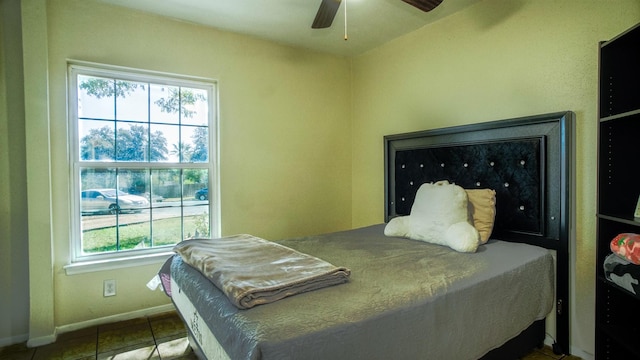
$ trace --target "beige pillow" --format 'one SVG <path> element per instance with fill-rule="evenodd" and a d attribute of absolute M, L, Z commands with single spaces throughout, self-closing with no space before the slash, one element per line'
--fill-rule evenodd
<path fill-rule="evenodd" d="M 496 212 L 495 203 L 496 205 L 495 190 L 489 189 L 464 189 L 467 192 L 469 212 L 472 217 L 474 226 L 478 231 L 480 235 L 480 242 L 483 244 L 487 242 L 493 229 Z"/>

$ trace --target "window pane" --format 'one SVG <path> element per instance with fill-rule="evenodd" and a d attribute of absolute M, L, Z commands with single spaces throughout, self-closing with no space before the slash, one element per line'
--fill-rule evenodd
<path fill-rule="evenodd" d="M 188 200 L 207 200 L 208 204 L 209 193 L 208 192 L 208 185 L 209 177 L 207 169 L 184 169 L 183 174 L 183 178 L 184 200 L 186 205 Z"/>
<path fill-rule="evenodd" d="M 161 181 L 159 172 L 168 170 L 151 170 L 150 175 L 150 179 L 149 186 L 146 188 L 145 195 L 150 202 L 151 207 L 165 207 L 167 203 L 170 203 L 171 199 L 167 195 L 171 195 L 163 191 L 162 187 L 160 185 L 160 181 Z"/>
<path fill-rule="evenodd" d="M 91 254 L 116 251 L 117 247 L 117 226 L 116 228 L 117 215 L 93 215 L 91 216 L 83 217 L 82 226 L 82 254 Z"/>
<path fill-rule="evenodd" d="M 80 176 L 81 184 L 81 191 L 85 191 L 97 189 L 105 189 L 103 188 L 115 189 L 117 180 L 117 172 L 115 168 L 82 168 Z"/>
<path fill-rule="evenodd" d="M 112 120 L 115 119 L 115 101 L 114 103 L 115 81 L 110 79 L 88 76 L 78 75 L 78 93 L 77 106 L 79 118 L 108 119 Z"/>
<path fill-rule="evenodd" d="M 210 237 L 209 208 L 209 191 L 208 187 L 209 179 L 209 172 L 205 169 L 185 169 L 183 172 L 184 190 L 185 198 L 184 202 L 185 206 L 185 214 L 184 229 L 185 238 L 196 238 L 194 237 L 206 238 Z"/>
<path fill-rule="evenodd" d="M 163 123 L 179 124 L 179 100 L 178 96 L 179 92 L 179 88 L 174 86 L 170 86 L 155 84 L 150 84 L 150 122 Z"/>
<path fill-rule="evenodd" d="M 162 204 L 156 204 L 157 207 L 177 206 L 181 206 L 181 187 L 180 189 L 181 178 L 179 169 L 155 169 L 151 171 L 152 183 L 152 189 L 154 196 L 158 196 L 162 197 Z"/>
<path fill-rule="evenodd" d="M 148 125 L 144 124 L 128 123 L 122 123 L 118 122 L 116 132 L 117 130 L 116 141 L 116 160 L 121 161 L 136 161 L 140 162 L 148 160 Z"/>
<path fill-rule="evenodd" d="M 110 121 L 80 120 L 78 124 L 78 128 L 80 152 L 80 159 L 84 161 L 97 160 L 109 161 L 115 159 L 115 133 L 114 122 Z"/>
<path fill-rule="evenodd" d="M 149 161 L 155 162 L 166 161 L 168 158 L 169 152 L 167 136 L 172 136 L 172 134 L 165 135 L 165 133 L 154 129 L 150 132 L 151 140 L 149 151 L 150 151 L 150 156 Z"/>
<path fill-rule="evenodd" d="M 182 138 L 182 143 L 185 150 L 183 158 L 183 162 L 188 162 L 201 163 L 208 162 L 208 128 L 202 127 L 183 126 L 181 134 Z"/>
<path fill-rule="evenodd" d="M 178 169 L 155 169 L 151 171 L 152 185 L 153 183 L 152 191 L 154 198 L 162 200 L 152 202 L 153 234 L 153 246 L 165 246 L 175 244 L 183 239 L 182 232 L 182 200 L 180 183 L 181 181 L 181 171 Z"/>
<path fill-rule="evenodd" d="M 160 125 L 151 123 L 150 127 L 152 136 L 151 157 L 150 161 L 155 162 L 179 162 L 179 148 L 178 144 L 180 127 L 177 125 Z"/>
<path fill-rule="evenodd" d="M 99 169 L 85 168 L 81 170 L 81 182 L 80 205 L 82 217 L 81 228 L 82 226 L 82 249 L 83 253 L 93 253 L 107 251 L 104 249 L 115 249 L 117 246 L 117 240 L 115 226 L 117 223 L 117 203 L 112 193 L 116 187 L 117 174 L 116 169 Z"/>
<path fill-rule="evenodd" d="M 207 92 L 206 90 L 181 87 L 181 123 L 188 125 L 197 125 L 206 126 L 208 123 L 208 107 Z"/>
<path fill-rule="evenodd" d="M 150 173 L 148 169 L 123 169 L 118 172 L 118 182 L 120 190 L 121 190 L 133 196 L 143 197 L 147 200 L 149 200 L 151 184 L 150 177 Z"/>
<path fill-rule="evenodd" d="M 148 86 L 144 83 L 118 80 L 116 82 L 116 87 L 123 90 L 118 92 L 116 98 L 116 118 L 119 120 L 148 121 L 148 100 L 149 102 Z"/>
<path fill-rule="evenodd" d="M 147 221 L 142 221 L 138 218 L 139 216 L 127 214 L 119 214 L 118 237 L 118 251 L 127 250 L 142 249 L 151 247 L 151 227 L 147 213 L 145 217 Z"/>
<path fill-rule="evenodd" d="M 189 207 L 185 207 L 184 222 L 184 239 L 197 238 L 210 238 L 210 232 L 208 206 L 191 206 Z"/>
<path fill-rule="evenodd" d="M 179 242 L 183 239 L 182 232 L 182 209 L 177 203 L 177 206 L 173 206 L 158 208 L 154 208 L 152 213 L 153 220 L 152 224 L 153 230 L 153 246 L 164 246 L 173 245 Z"/>

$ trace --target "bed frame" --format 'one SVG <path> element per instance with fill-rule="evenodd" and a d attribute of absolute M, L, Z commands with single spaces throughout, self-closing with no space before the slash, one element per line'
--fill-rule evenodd
<path fill-rule="evenodd" d="M 490 188 L 496 190 L 496 217 L 492 238 L 535 245 L 554 250 L 556 254 L 556 336 L 553 348 L 556 353 L 569 354 L 569 266 L 573 217 L 573 143 L 574 113 L 568 111 L 535 116 L 385 136 L 384 141 L 385 163 L 385 222 L 396 216 L 409 215 L 417 189 L 422 184 L 446 179 L 465 188 Z M 520 349 L 541 345 L 545 337 L 545 325 L 541 320 L 502 347 L 487 354 L 486 359 L 502 359 L 512 357 Z"/>

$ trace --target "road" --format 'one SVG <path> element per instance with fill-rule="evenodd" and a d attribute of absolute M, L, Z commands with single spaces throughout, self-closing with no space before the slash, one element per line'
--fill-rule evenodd
<path fill-rule="evenodd" d="M 121 213 L 118 217 L 118 223 L 121 225 L 150 221 L 150 215 L 152 214 L 154 220 L 181 216 L 181 208 L 179 202 L 172 203 L 170 202 L 153 203 L 153 208 L 144 210 L 138 213 Z M 82 215 L 82 227 L 83 231 L 114 226 L 116 222 L 116 216 L 109 214 L 97 214 L 93 215 Z M 197 201 L 185 201 L 182 209 L 184 216 L 190 216 L 202 214 L 208 211 L 208 201 Z"/>

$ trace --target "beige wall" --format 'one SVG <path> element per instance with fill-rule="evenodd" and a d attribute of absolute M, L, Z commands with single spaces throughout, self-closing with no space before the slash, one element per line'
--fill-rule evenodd
<path fill-rule="evenodd" d="M 636 0 L 623 1 L 545 0 L 485 0 L 463 11 L 387 44 L 355 59 L 353 63 L 353 226 L 382 222 L 383 217 L 382 136 L 389 134 L 568 110 L 574 111 L 577 116 L 576 173 L 576 241 L 573 254 L 575 259 L 572 309 L 571 348 L 593 354 L 594 347 L 595 221 L 598 42 L 612 37 L 640 21 L 640 3 Z"/>
<path fill-rule="evenodd" d="M 351 158 L 349 108 L 349 63 L 347 59 L 283 46 L 252 38 L 83 0 L 23 0 L 23 20 L 33 28 L 23 25 L 28 67 L 39 73 L 25 79 L 25 91 L 34 93 L 36 109 L 26 115 L 27 143 L 37 166 L 27 165 L 29 191 L 45 194 L 37 200 L 29 199 L 29 228 L 38 234 L 30 237 L 31 346 L 50 341 L 53 329 L 65 330 L 119 314 L 136 313 L 169 304 L 169 299 L 159 292 L 151 292 L 145 286 L 158 269 L 159 264 L 66 276 L 63 268 L 69 261 L 70 234 L 69 169 L 67 160 L 66 59 L 79 60 L 215 79 L 219 85 L 219 103 L 222 235 L 244 232 L 271 239 L 346 229 L 351 226 Z M 103 279 L 116 279 L 118 287 L 116 297 L 102 297 Z"/>

